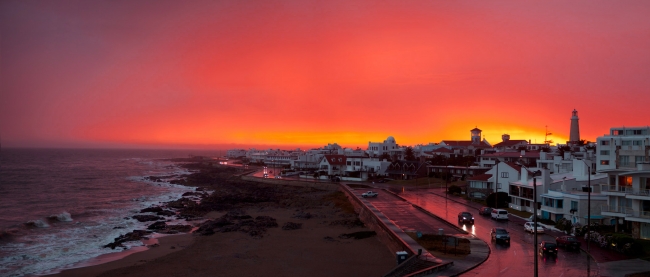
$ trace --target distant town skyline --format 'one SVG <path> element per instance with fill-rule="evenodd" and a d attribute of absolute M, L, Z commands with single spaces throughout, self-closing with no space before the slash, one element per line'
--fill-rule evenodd
<path fill-rule="evenodd" d="M 650 119 L 645 111 L 650 100 L 650 50 L 650 1 L 546 1 L 542 2 L 428 1 L 325 1 L 143 1 L 8 1 L 0 2 L 0 28 L 2 32 L 0 74 L 0 141 L 3 147 L 202 148 L 224 149 L 238 147 L 309 148 L 334 143 L 354 149 L 393 135 L 401 146 L 470 138 L 470 130 L 477 126 L 492 145 L 501 141 L 501 134 L 541 144 L 547 129 L 554 144 L 569 141 L 572 111 L 578 110 L 581 139 L 593 141 L 614 126 L 646 126 Z"/>

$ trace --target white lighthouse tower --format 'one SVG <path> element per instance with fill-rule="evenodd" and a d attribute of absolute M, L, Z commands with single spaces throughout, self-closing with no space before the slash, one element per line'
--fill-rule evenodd
<path fill-rule="evenodd" d="M 576 144 L 580 141 L 579 124 L 579 119 L 577 114 L 577 110 L 574 109 L 572 112 L 569 143 L 572 144 Z"/>

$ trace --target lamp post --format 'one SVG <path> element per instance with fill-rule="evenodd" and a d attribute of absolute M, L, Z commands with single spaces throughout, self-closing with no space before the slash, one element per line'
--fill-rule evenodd
<path fill-rule="evenodd" d="M 535 176 L 541 172 L 538 170 L 533 173 L 533 199 L 534 213 L 533 217 L 534 221 L 534 228 L 533 226 L 534 234 L 534 251 L 535 255 L 534 264 L 534 277 L 538 277 L 538 271 L 537 246 L 538 248 L 537 241 L 537 223 L 537 205 L 536 180 Z"/>
<path fill-rule="evenodd" d="M 580 160 L 587 166 L 588 174 L 588 186 L 586 189 L 588 193 L 587 220 L 587 237 L 586 241 L 587 245 L 587 253 L 590 254 L 590 218 L 591 220 L 590 211 L 590 197 L 592 189 L 590 183 L 590 176 L 591 174 L 590 167 L 584 160 Z M 587 276 L 590 276 L 590 255 L 587 255 Z"/>
<path fill-rule="evenodd" d="M 496 169 L 496 173 L 495 192 L 495 208 L 498 209 L 498 184 L 499 186 L 498 179 L 499 175 L 498 166 L 499 162 L 497 159 L 495 163 Z"/>

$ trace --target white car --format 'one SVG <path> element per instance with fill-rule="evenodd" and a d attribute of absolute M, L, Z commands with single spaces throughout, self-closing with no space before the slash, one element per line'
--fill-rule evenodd
<path fill-rule="evenodd" d="M 526 222 L 524 225 L 524 230 L 527 232 L 533 233 L 535 232 L 534 228 L 535 224 L 534 222 Z M 537 233 L 544 233 L 544 229 L 538 222 L 536 229 L 537 229 Z"/>
<path fill-rule="evenodd" d="M 379 193 L 371 191 L 368 191 L 362 194 L 363 199 L 364 198 L 369 197 L 377 197 Z"/>
<path fill-rule="evenodd" d="M 495 220 L 501 220 L 499 219 L 508 220 L 508 211 L 503 209 L 493 209 L 491 212 L 491 218 Z"/>

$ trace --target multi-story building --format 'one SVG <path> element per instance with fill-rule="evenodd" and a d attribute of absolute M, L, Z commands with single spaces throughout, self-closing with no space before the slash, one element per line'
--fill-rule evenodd
<path fill-rule="evenodd" d="M 467 141 L 460 140 L 443 140 L 438 146 L 450 148 L 457 153 L 462 156 L 477 156 L 481 154 L 484 150 L 493 148 L 485 139 L 481 140 L 482 130 L 475 128 L 470 130 L 471 134 L 471 140 Z"/>
<path fill-rule="evenodd" d="M 634 238 L 650 239 L 650 163 L 650 157 L 650 127 L 645 126 L 641 127 L 617 127 L 611 128 L 609 134 L 597 138 L 596 154 L 597 158 L 597 172 L 606 173 L 608 177 L 606 183 L 602 185 L 602 193 L 607 196 L 607 206 L 602 208 L 602 214 L 614 217 L 617 230 L 621 228 L 631 232 Z"/>
<path fill-rule="evenodd" d="M 368 148 L 366 151 L 369 156 L 374 158 L 379 157 L 386 153 L 391 157 L 396 157 L 396 159 L 400 160 L 404 159 L 404 149 L 400 147 L 392 136 L 390 136 L 382 142 L 368 142 Z"/>
<path fill-rule="evenodd" d="M 488 169 L 485 173 L 468 178 L 468 196 L 471 198 L 485 199 L 490 194 L 495 192 L 495 191 L 508 193 L 509 189 L 509 183 L 520 179 L 521 166 L 509 162 L 507 163 L 499 163 L 495 166 Z"/>

